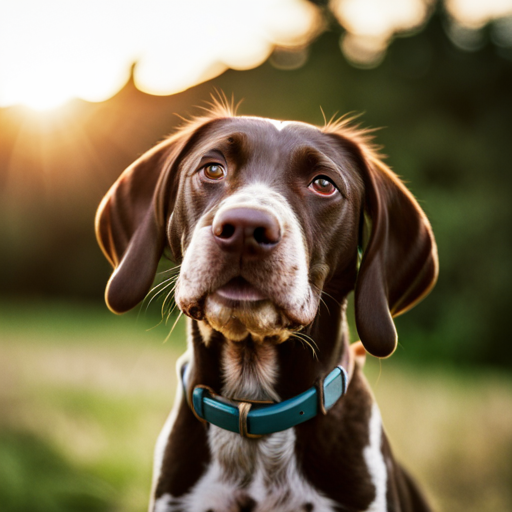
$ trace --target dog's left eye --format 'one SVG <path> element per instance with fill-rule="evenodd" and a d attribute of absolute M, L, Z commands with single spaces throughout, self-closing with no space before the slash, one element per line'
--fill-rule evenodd
<path fill-rule="evenodd" d="M 226 172 L 223 166 L 216 163 L 212 163 L 205 166 L 201 169 L 202 174 L 209 180 L 218 181 L 222 179 L 226 176 Z"/>
<path fill-rule="evenodd" d="M 326 196 L 331 196 L 336 193 L 338 189 L 336 187 L 327 177 L 323 176 L 318 176 L 310 183 L 309 188 L 319 195 Z"/>

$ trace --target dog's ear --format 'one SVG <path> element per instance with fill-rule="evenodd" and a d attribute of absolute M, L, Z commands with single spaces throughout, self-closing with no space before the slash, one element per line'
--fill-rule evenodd
<path fill-rule="evenodd" d="M 186 144 L 190 130 L 185 130 L 157 146 L 143 155 L 122 173 L 103 199 L 97 211 L 95 224 L 97 240 L 104 254 L 115 269 L 107 285 L 105 299 L 110 310 L 116 313 L 124 313 L 142 301 L 149 290 L 156 274 L 157 266 L 165 245 L 165 224 L 168 212 L 172 210 L 179 178 L 177 166 L 180 154 Z"/>
<path fill-rule="evenodd" d="M 394 352 L 397 342 L 397 335 L 393 318 L 407 311 L 427 295 L 436 282 L 438 270 L 437 249 L 430 224 L 425 214 L 413 196 L 399 179 L 379 158 L 368 143 L 364 133 L 348 131 L 348 135 L 338 132 L 352 154 L 364 184 L 364 215 L 369 226 L 369 238 L 364 247 L 355 288 L 355 316 L 358 333 L 365 348 L 370 354 L 379 357 L 388 357 Z"/>
<path fill-rule="evenodd" d="M 397 334 L 392 318 L 407 311 L 428 294 L 436 282 L 438 270 L 437 249 L 429 221 L 413 196 L 394 173 L 378 158 L 370 152 L 363 152 L 362 175 L 365 187 L 365 210 L 371 225 L 369 240 L 364 250 L 355 289 L 355 312 L 357 329 L 362 342 L 369 353 L 378 357 L 388 357 L 394 352 L 397 342 Z"/>

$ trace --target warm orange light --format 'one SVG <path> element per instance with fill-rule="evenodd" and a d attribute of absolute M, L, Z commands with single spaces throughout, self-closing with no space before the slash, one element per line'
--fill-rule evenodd
<path fill-rule="evenodd" d="M 60 107 L 69 101 L 70 98 L 65 96 L 61 96 L 53 90 L 46 90 L 42 89 L 37 91 L 30 91 L 26 94 L 25 99 L 21 103 L 34 110 L 42 112 L 48 111 Z"/>

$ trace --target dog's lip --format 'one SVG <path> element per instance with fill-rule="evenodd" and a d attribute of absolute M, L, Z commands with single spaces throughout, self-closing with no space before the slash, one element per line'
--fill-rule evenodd
<path fill-rule="evenodd" d="M 255 302 L 269 299 L 260 290 L 240 276 L 232 279 L 216 290 L 215 294 L 230 301 L 243 302 Z"/>

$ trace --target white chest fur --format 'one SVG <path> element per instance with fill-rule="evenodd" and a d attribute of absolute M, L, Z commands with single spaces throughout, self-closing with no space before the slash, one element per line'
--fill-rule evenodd
<path fill-rule="evenodd" d="M 259 440 L 246 439 L 224 430 L 211 426 L 209 434 L 209 441 L 212 452 L 212 462 L 207 471 L 188 495 L 184 497 L 182 502 L 184 510 L 188 512 L 204 512 L 239 511 L 252 504 L 254 512 L 274 511 L 279 512 L 295 512 L 300 511 L 333 512 L 332 502 L 318 493 L 304 480 L 298 471 L 294 453 L 295 435 L 292 429 L 274 434 Z"/>

